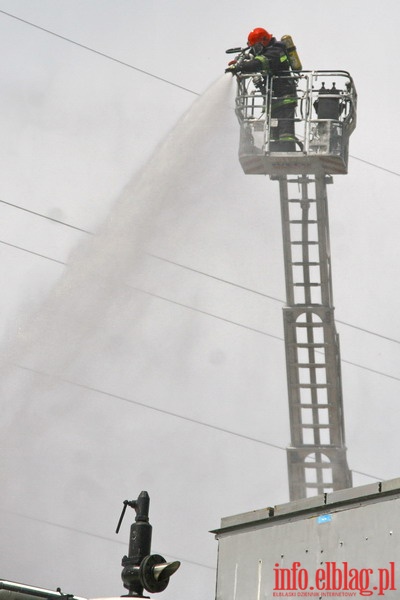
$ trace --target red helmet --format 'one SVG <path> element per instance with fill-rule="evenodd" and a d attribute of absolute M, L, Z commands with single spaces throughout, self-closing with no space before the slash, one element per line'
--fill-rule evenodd
<path fill-rule="evenodd" d="M 264 29 L 262 28 L 256 28 L 250 32 L 248 36 L 248 45 L 253 47 L 256 43 L 260 43 L 264 46 L 268 45 L 273 36 Z"/>

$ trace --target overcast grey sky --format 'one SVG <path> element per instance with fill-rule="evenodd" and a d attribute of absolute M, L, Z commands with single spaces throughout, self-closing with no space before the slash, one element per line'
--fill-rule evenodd
<path fill-rule="evenodd" d="M 281 308 L 284 288 L 278 185 L 266 178 L 243 175 L 237 157 L 238 128 L 233 111 L 233 83 L 224 73 L 227 48 L 245 43 L 248 31 L 262 25 L 277 36 L 292 33 L 306 69 L 343 69 L 351 72 L 359 94 L 358 126 L 351 139 L 349 175 L 335 177 L 333 186 L 328 187 L 334 295 L 341 345 L 348 460 L 357 485 L 398 476 L 400 443 L 397 433 L 400 383 L 398 243 L 399 220 L 398 81 L 396 74 L 399 4 L 391 0 L 370 5 L 354 0 L 309 0 L 268 5 L 263 1 L 157 0 L 0 0 L 0 126 L 1 130 L 0 227 L 0 323 L 2 366 L 1 498 L 0 503 L 2 577 L 89 597 L 121 595 L 120 560 L 127 550 L 130 513 L 118 537 L 114 533 L 123 500 L 135 498 L 143 488 L 150 492 L 154 551 L 183 561 L 162 598 L 213 598 L 217 544 L 208 530 L 218 526 L 220 517 L 288 501 L 285 446 L 289 443 L 289 433 Z M 72 228 L 16 208 L 12 204 L 66 223 Z M 158 147 L 178 121 L 171 138 Z"/>

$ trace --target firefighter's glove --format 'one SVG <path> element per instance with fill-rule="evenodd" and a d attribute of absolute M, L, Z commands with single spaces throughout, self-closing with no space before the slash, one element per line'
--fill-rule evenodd
<path fill-rule="evenodd" d="M 232 75 L 236 75 L 238 70 L 236 64 L 231 64 L 233 65 L 229 65 L 225 70 L 225 73 L 231 73 Z"/>

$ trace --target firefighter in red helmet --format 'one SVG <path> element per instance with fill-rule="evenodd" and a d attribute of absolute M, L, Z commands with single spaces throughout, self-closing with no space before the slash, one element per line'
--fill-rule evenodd
<path fill-rule="evenodd" d="M 249 52 L 243 60 L 232 62 L 225 71 L 232 74 L 260 72 L 279 77 L 274 77 L 272 87 L 271 115 L 272 119 L 277 119 L 277 127 L 271 127 L 271 137 L 270 150 L 275 151 L 290 152 L 296 149 L 295 144 L 294 117 L 297 103 L 295 83 L 290 75 L 290 66 L 285 44 L 279 41 L 263 28 L 255 28 L 248 35 Z"/>

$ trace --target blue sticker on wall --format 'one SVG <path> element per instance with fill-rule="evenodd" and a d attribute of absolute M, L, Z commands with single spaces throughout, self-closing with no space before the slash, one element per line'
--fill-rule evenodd
<path fill-rule="evenodd" d="M 319 524 L 328 522 L 332 521 L 332 516 L 329 514 L 326 514 L 318 516 L 317 521 Z"/>

